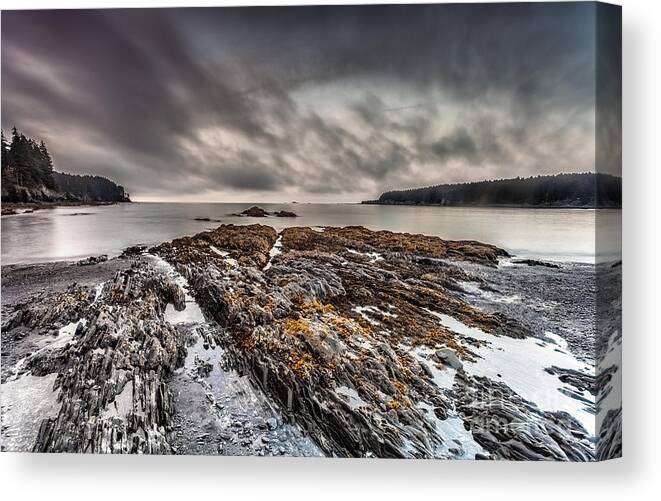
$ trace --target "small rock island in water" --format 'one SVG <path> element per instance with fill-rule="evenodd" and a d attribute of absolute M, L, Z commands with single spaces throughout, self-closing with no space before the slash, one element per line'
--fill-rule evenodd
<path fill-rule="evenodd" d="M 267 217 L 271 215 L 278 217 L 298 217 L 296 213 L 289 211 L 283 210 L 277 211 L 270 213 L 264 209 L 258 206 L 253 206 L 249 208 L 236 215 L 246 217 Z"/>
<path fill-rule="evenodd" d="M 514 306 L 505 313 L 481 307 L 466 291 L 479 290 L 484 296 L 512 283 L 497 264 L 509 255 L 498 247 L 474 241 L 448 241 L 435 237 L 368 230 L 364 227 L 286 228 L 279 233 L 270 226 L 258 225 L 228 225 L 151 247 L 130 247 L 118 259 L 92 258 L 79 263 L 2 267 L 2 333 L 3 449 L 51 452 L 340 456 L 588 461 L 601 454 L 588 421 L 594 414 L 598 385 L 589 366 L 570 354 L 566 343 L 557 337 L 540 337 Z M 510 264 L 526 275 L 559 273 L 555 268 Z M 604 443 L 619 448 L 619 430 L 605 427 Z M 554 406 L 537 398 L 541 383 Z"/>

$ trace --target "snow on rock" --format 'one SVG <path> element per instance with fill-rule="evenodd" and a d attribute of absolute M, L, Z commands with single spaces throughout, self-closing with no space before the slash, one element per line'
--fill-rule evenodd
<path fill-rule="evenodd" d="M 355 389 L 350 388 L 346 386 L 340 386 L 335 388 L 335 393 L 342 396 L 346 402 L 347 402 L 351 409 L 357 409 L 370 405 L 362 399 L 359 395 Z"/>
<path fill-rule="evenodd" d="M 278 234 L 278 237 L 269 252 L 270 259 L 263 269 L 265 271 L 271 268 L 273 259 L 278 255 L 282 254 L 282 236 Z"/>
<path fill-rule="evenodd" d="M 563 391 L 563 383 L 555 376 L 544 369 L 554 367 L 579 371 L 583 373 L 593 375 L 595 371 L 593 367 L 580 361 L 557 345 L 557 338 L 552 342 L 545 342 L 535 338 L 517 339 L 504 336 L 496 336 L 488 334 L 479 329 L 468 326 L 450 316 L 427 310 L 438 319 L 440 324 L 457 333 L 483 342 L 480 347 L 470 347 L 478 356 L 474 361 L 464 362 L 464 370 L 470 374 L 487 377 L 495 381 L 503 382 L 522 397 L 536 404 L 540 409 L 550 411 L 565 411 L 580 421 L 591 436 L 595 434 L 595 422 L 594 405 L 594 397 L 588 392 L 583 392 L 580 399 L 575 398 L 568 394 L 577 390 Z"/>
<path fill-rule="evenodd" d="M 172 303 L 167 304 L 165 312 L 165 320 L 173 325 L 179 324 L 196 323 L 201 323 L 205 321 L 204 316 L 198 304 L 189 293 L 189 285 L 186 279 L 175 270 L 173 266 L 163 259 L 157 256 L 152 256 L 155 262 L 155 267 L 169 276 L 178 285 L 184 290 L 185 296 L 185 308 L 181 311 L 177 311 Z"/>

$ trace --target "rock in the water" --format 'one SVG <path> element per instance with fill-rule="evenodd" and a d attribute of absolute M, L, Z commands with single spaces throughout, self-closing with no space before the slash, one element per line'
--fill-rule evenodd
<path fill-rule="evenodd" d="M 272 214 L 278 217 L 297 217 L 299 216 L 295 213 L 290 211 L 282 210 L 281 211 L 277 211 Z"/>
<path fill-rule="evenodd" d="M 194 218 L 195 221 L 206 222 L 220 222 L 220 220 L 218 219 L 214 219 L 207 217 L 198 217 Z"/>
<path fill-rule="evenodd" d="M 266 217 L 270 214 L 268 212 L 260 207 L 256 206 L 253 206 L 241 212 L 240 215 L 244 216 L 253 217 Z"/>

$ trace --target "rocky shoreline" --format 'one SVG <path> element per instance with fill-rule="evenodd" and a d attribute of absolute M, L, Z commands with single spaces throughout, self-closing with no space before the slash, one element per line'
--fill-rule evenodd
<path fill-rule="evenodd" d="M 1 212 L 2 216 L 17 215 L 17 214 L 30 213 L 41 210 L 54 209 L 58 207 L 83 207 L 100 206 L 115 205 L 120 202 L 104 202 L 82 201 L 60 201 L 58 202 L 35 202 L 15 203 L 3 202 L 1 206 Z"/>
<path fill-rule="evenodd" d="M 167 242 L 150 249 L 129 249 L 120 258 L 56 267 L 3 267 L 2 331 L 3 449 L 51 452 L 87 452 L 279 455 L 590 461 L 596 457 L 594 436 L 577 417 L 594 411 L 594 378 L 586 366 L 515 310 L 490 309 L 473 300 L 466 284 L 487 293 L 508 255 L 503 249 L 473 241 L 445 241 L 440 238 L 369 230 L 362 227 L 286 228 L 279 233 L 268 225 L 222 225 L 213 230 Z M 530 369 L 562 403 L 558 408 L 544 408 L 511 371 L 489 372 L 502 352 L 540 353 L 540 363 Z M 27 409 L 32 399 L 54 402 L 41 416 Z M 558 273 L 553 267 L 522 265 L 526 273 Z M 16 416 L 38 420 L 38 428 L 24 427 Z M 24 392 L 27 381 L 39 392 Z"/>

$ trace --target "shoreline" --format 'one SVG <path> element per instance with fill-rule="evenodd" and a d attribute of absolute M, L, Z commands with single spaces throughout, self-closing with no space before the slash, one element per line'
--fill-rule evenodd
<path fill-rule="evenodd" d="M 557 352 L 551 339 L 534 335 L 516 307 L 496 308 L 471 299 L 478 287 L 482 302 L 498 287 L 497 299 L 512 297 L 510 272 L 517 270 L 534 283 L 576 273 L 539 266 L 494 267 L 503 250 L 487 244 L 444 241 L 436 237 L 372 232 L 364 228 L 286 228 L 279 233 L 267 225 L 227 225 L 147 249 L 134 249 L 117 258 L 82 267 L 72 263 L 3 266 L 3 385 L 9 384 L 11 398 L 20 399 L 21 381 L 47 382 L 54 372 L 69 382 L 42 398 L 57 399 L 56 416 L 47 415 L 39 428 L 35 451 L 75 451 L 84 446 L 75 433 L 62 442 L 60 426 L 86 433 L 89 423 L 68 412 L 67 401 L 94 398 L 88 386 L 78 386 L 77 380 L 97 379 L 105 382 L 97 418 L 124 438 L 120 442 L 96 437 L 94 452 L 144 452 L 196 454 L 317 455 L 361 456 L 517 459 L 542 457 L 585 461 L 593 458 L 578 422 L 562 420 L 562 442 L 555 445 L 526 444 L 526 435 L 513 430 L 481 431 L 481 419 L 512 419 L 468 410 L 476 404 L 459 396 L 494 391 L 509 405 L 519 405 L 508 384 L 526 396 L 532 389 L 501 370 L 505 379 L 480 379 L 495 351 L 471 337 L 486 336 L 490 343 L 505 341 L 506 351 L 531 349 L 569 363 L 573 358 Z M 156 391 L 165 398 L 147 399 L 157 432 L 132 443 L 127 437 L 145 437 L 144 432 L 130 427 L 130 399 L 126 389 Z M 134 343 L 158 349 L 147 354 L 153 377 L 137 364 L 120 380 L 95 372 L 130 358 Z M 245 405 L 279 409 L 282 415 L 258 410 L 260 419 L 236 426 Z M 552 414 L 520 407 L 531 423 L 544 423 Z M 528 371 L 545 384 L 557 377 L 534 367 Z M 230 428 L 204 431 L 216 419 L 230 420 Z M 241 387 L 252 395 L 250 405 L 234 395 Z M 577 402 L 558 392 L 567 406 Z M 161 341 L 145 345 L 144 335 Z M 216 369 L 220 359 L 232 369 Z M 208 381 L 213 387 L 211 394 L 201 382 Z M 117 345 L 115 335 L 127 340 Z M 375 286 L 365 289 L 365 279 Z M 72 325 L 72 334 L 61 334 Z"/>
<path fill-rule="evenodd" d="M 355 204 L 362 205 L 395 206 L 402 207 L 426 207 L 449 208 L 472 209 L 470 208 L 513 209 L 566 209 L 589 210 L 622 210 L 622 206 L 587 206 L 565 205 L 524 205 L 502 204 L 473 204 L 469 205 L 453 204 L 455 205 L 439 204 L 411 203 L 396 203 L 372 201 L 362 201 Z"/>
<path fill-rule="evenodd" d="M 41 210 L 45 210 L 54 209 L 60 207 L 81 207 L 104 206 L 116 205 L 120 203 L 132 203 L 130 202 L 117 202 L 95 201 L 64 201 L 60 202 L 3 202 L 0 204 L 1 208 L 1 215 L 4 216 L 16 215 L 35 212 Z"/>
<path fill-rule="evenodd" d="M 427 207 L 461 209 L 569 209 L 601 211 L 606 210 L 622 210 L 622 206 L 576 206 L 572 205 L 550 206 L 515 205 L 451 205 L 407 203 L 383 203 L 367 201 L 325 202 L 289 202 L 285 201 L 279 202 L 242 202 L 206 201 L 202 202 L 194 201 L 136 200 L 131 201 L 105 202 L 28 202 L 24 203 L 4 202 L 0 205 L 18 208 L 32 205 L 41 206 L 45 209 L 60 206 L 93 205 L 115 205 L 123 203 L 138 204 L 209 205 L 244 205 L 248 207 L 256 204 L 270 206 L 285 206 L 289 207 L 314 205 L 329 206 L 337 205 L 354 206 L 370 205 L 375 206 L 420 207 Z"/>

